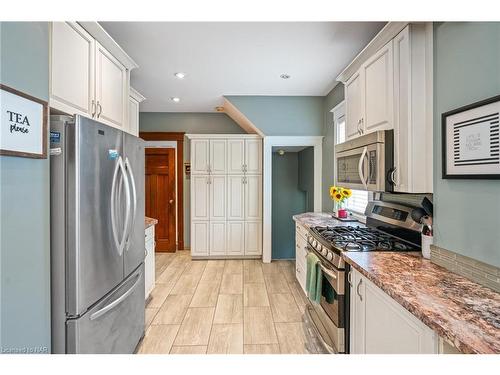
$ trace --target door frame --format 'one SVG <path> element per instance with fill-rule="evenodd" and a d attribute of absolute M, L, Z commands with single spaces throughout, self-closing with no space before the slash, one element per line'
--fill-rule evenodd
<path fill-rule="evenodd" d="M 177 249 L 184 250 L 184 204 L 183 200 L 184 184 L 184 139 L 185 132 L 140 132 L 139 137 L 146 141 L 176 141 L 176 181 L 177 189 L 176 193 L 177 199 L 177 213 L 176 217 L 177 225 Z"/>
<path fill-rule="evenodd" d="M 262 259 L 264 263 L 270 263 L 272 256 L 272 148 L 276 146 L 310 146 L 314 148 L 314 212 L 322 212 L 322 148 L 323 136 L 266 136 L 263 140 L 263 257 Z"/>

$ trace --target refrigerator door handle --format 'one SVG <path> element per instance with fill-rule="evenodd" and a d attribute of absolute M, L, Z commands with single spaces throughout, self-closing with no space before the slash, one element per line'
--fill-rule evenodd
<path fill-rule="evenodd" d="M 94 320 L 105 314 L 117 306 L 122 302 L 131 294 L 132 294 L 135 289 L 139 283 L 140 281 L 140 277 L 142 276 L 142 272 L 139 272 L 135 277 L 136 279 L 132 286 L 123 294 L 118 298 L 111 302 L 101 309 L 97 311 L 90 316 L 90 320 Z"/>
<path fill-rule="evenodd" d="M 125 160 L 125 166 L 129 176 L 130 176 L 130 180 L 132 188 L 133 205 L 132 214 L 131 224 L 127 230 L 128 230 L 127 236 L 126 237 L 126 241 L 125 250 L 129 251 L 128 250 L 130 245 L 129 239 L 130 241 L 130 235 L 134 227 L 136 218 L 137 208 L 137 193 L 134 175 L 132 167 L 129 161 L 128 157 L 126 157 Z"/>
<path fill-rule="evenodd" d="M 125 181 L 125 188 L 126 204 L 125 219 L 123 232 L 122 237 L 119 243 L 120 245 L 119 250 L 119 255 L 122 256 L 126 244 L 126 240 L 129 230 L 130 221 L 131 213 L 131 195 L 129 181 L 123 160 L 120 156 L 119 163 L 120 167 L 123 177 Z"/>
<path fill-rule="evenodd" d="M 119 256 L 121 256 L 120 241 L 119 243 L 117 226 L 116 209 L 115 205 L 117 190 L 117 183 L 118 173 L 120 168 L 121 156 L 120 156 L 115 166 L 113 174 L 111 191 L 110 202 L 111 219 L 113 239 Z"/>

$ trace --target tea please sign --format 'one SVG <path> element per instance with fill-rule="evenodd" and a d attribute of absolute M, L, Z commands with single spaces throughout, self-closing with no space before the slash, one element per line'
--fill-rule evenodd
<path fill-rule="evenodd" d="M 47 124 L 46 111 L 46 103 L 36 98 L 26 95 L 3 85 L 0 88 L 0 105 L 1 109 L 0 118 L 0 154 L 4 155 L 30 157 L 35 158 L 46 158 L 46 128 Z"/>

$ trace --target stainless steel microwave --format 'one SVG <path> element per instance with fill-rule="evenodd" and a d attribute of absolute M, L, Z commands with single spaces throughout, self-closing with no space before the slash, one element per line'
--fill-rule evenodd
<path fill-rule="evenodd" d="M 335 146 L 336 166 L 336 184 L 352 189 L 372 191 L 384 191 L 389 192 L 393 191 L 394 185 L 394 141 L 393 130 L 384 130 L 367 134 L 340 144 Z"/>

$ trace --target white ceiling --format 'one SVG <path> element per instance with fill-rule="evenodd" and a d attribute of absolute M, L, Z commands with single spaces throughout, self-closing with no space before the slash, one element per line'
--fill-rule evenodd
<path fill-rule="evenodd" d="M 106 30 L 138 64 L 139 68 L 132 71 L 131 85 L 148 99 L 141 105 L 141 111 L 164 112 L 213 112 L 215 106 L 222 105 L 222 95 L 261 95 L 322 96 L 327 94 L 335 85 L 335 78 L 354 57 L 385 24 L 374 22 L 254 22 L 250 23 L 198 22 L 100 22 Z M 188 75 L 183 81 L 174 77 L 174 72 L 184 72 Z M 181 103 L 172 103 L 170 97 L 181 97 Z M 286 80 L 279 77 L 284 72 L 292 77 Z"/>

